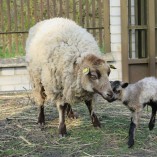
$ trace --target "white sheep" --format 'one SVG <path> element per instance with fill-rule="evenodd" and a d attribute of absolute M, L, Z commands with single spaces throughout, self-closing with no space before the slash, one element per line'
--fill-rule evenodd
<path fill-rule="evenodd" d="M 132 113 L 131 121 L 130 125 L 129 134 L 128 146 L 130 147 L 134 145 L 135 131 L 138 125 L 142 110 L 147 105 L 151 106 L 152 110 L 152 113 L 151 118 L 149 124 L 149 129 L 151 130 L 154 128 L 155 124 L 155 120 L 157 108 L 157 79 L 154 77 L 147 77 L 133 84 L 131 84 L 125 83 L 121 81 L 111 81 L 111 86 L 115 95 L 115 99 L 121 100 L 125 106 L 126 105 L 129 108 Z"/>
<path fill-rule="evenodd" d="M 28 63 L 28 69 L 30 77 L 32 84 L 32 90 L 35 101 L 40 107 L 38 121 L 42 126 L 45 122 L 44 109 L 44 104 L 45 100 L 52 100 L 57 107 L 59 112 L 59 134 L 63 137 L 66 133 L 65 116 L 65 110 L 72 104 L 76 102 L 85 101 L 91 115 L 93 126 L 101 126 L 93 110 L 92 105 L 92 101 L 94 93 L 99 93 L 104 98 L 109 101 L 113 99 L 113 93 L 108 78 L 110 72 L 110 68 L 104 59 L 102 59 L 102 55 L 97 44 L 92 35 L 72 21 L 68 19 L 60 18 L 55 18 L 53 19 L 45 20 L 38 23 L 30 29 L 28 38 L 26 44 L 26 60 Z"/>

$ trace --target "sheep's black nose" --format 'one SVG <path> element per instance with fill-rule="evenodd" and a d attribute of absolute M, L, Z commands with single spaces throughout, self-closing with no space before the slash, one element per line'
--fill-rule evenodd
<path fill-rule="evenodd" d="M 108 97 L 112 98 L 113 96 L 113 92 L 112 91 L 108 91 L 107 94 Z"/>

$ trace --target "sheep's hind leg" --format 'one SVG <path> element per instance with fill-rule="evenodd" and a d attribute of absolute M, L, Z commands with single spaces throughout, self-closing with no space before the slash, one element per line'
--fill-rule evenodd
<path fill-rule="evenodd" d="M 45 125 L 45 120 L 44 109 L 44 105 L 42 105 L 39 107 L 39 111 L 38 122 L 36 123 L 40 124 L 40 128 L 41 127 Z"/>
<path fill-rule="evenodd" d="M 85 103 L 89 111 L 91 117 L 92 123 L 94 127 L 101 127 L 101 125 L 96 115 L 93 110 L 92 104 L 92 100 L 88 100 L 90 101 L 85 101 Z"/>
<path fill-rule="evenodd" d="M 57 106 L 59 114 L 59 136 L 62 137 L 63 137 L 67 134 L 65 122 L 65 118 L 66 104 L 60 105 L 62 104 L 57 104 Z"/>
<path fill-rule="evenodd" d="M 44 108 L 44 104 L 46 96 L 45 91 L 43 86 L 41 84 L 40 92 L 39 97 L 40 95 L 41 102 L 39 106 L 41 107 L 39 107 L 39 111 L 38 122 L 36 123 L 40 124 L 40 128 L 41 127 L 45 125 L 45 121 Z"/>
<path fill-rule="evenodd" d="M 155 121 L 157 108 L 156 106 L 157 104 L 154 104 L 150 107 L 152 107 L 152 113 L 151 118 L 149 124 L 149 130 L 152 130 L 153 129 L 155 125 Z"/>
<path fill-rule="evenodd" d="M 67 103 L 65 103 L 66 107 L 67 114 L 68 118 L 72 118 L 72 119 L 76 118 L 77 119 L 78 118 L 78 114 L 74 112 L 73 111 L 71 105 Z"/>

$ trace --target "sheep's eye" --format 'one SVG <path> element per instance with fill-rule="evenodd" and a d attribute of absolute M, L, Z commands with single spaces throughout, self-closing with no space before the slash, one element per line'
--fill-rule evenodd
<path fill-rule="evenodd" d="M 98 79 L 97 76 L 93 75 L 90 76 L 92 80 L 94 80 Z"/>

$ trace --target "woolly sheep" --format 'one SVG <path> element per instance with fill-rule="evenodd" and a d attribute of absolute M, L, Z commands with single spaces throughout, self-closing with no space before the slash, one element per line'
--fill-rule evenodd
<path fill-rule="evenodd" d="M 102 55 L 97 44 L 92 35 L 72 21 L 68 19 L 60 18 L 55 18 L 53 19 L 45 20 L 38 23 L 30 29 L 28 37 L 26 44 L 26 60 L 28 63 L 28 69 L 32 85 L 32 91 L 35 101 L 40 107 L 38 122 L 41 126 L 45 123 L 44 108 L 44 104 L 45 100 L 52 100 L 55 105 L 57 106 L 59 114 L 59 133 L 62 137 L 66 134 L 65 115 L 65 110 L 71 106 L 69 105 L 77 102 L 84 101 L 88 108 L 91 115 L 93 126 L 100 126 L 98 119 L 95 114 L 92 107 L 92 101 L 94 93 L 98 93 L 105 99 L 109 101 L 113 100 L 113 93 L 108 78 L 110 72 L 110 68 L 104 59 L 102 59 Z M 70 108 L 69 112 L 73 114 Z"/>
<path fill-rule="evenodd" d="M 131 84 L 125 83 L 121 81 L 111 81 L 111 86 L 115 95 L 115 99 L 121 100 L 125 106 L 126 105 L 129 108 L 132 113 L 131 121 L 130 125 L 129 134 L 128 147 L 132 147 L 134 145 L 135 133 L 135 129 L 137 128 L 141 114 L 142 111 L 145 106 L 147 105 L 151 106 L 152 110 L 152 113 L 151 118 L 149 124 L 149 129 L 151 130 L 154 128 L 155 124 L 155 120 L 157 108 L 157 79 L 153 77 L 147 77 L 133 84 Z"/>

